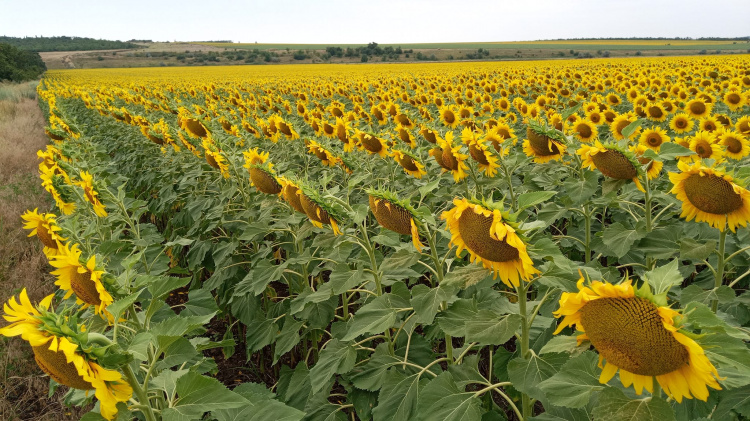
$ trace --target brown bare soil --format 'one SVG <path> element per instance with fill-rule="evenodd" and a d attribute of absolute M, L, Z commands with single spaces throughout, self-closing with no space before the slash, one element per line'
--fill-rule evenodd
<path fill-rule="evenodd" d="M 51 204 L 49 198 L 38 182 L 36 151 L 44 148 L 49 140 L 44 133 L 45 120 L 35 98 L 35 84 L 0 84 L 0 302 L 6 302 L 10 296 L 18 294 L 25 287 L 32 302 L 38 301 L 55 290 L 46 258 L 36 237 L 27 238 L 20 215 L 28 209 L 38 208 L 42 211 L 49 211 Z M 49 378 L 36 366 L 30 346 L 22 339 L 0 337 L 0 421 L 35 420 L 44 421 L 78 419 L 83 412 L 66 408 L 62 402 L 63 386 L 49 399 Z M 6 321 L 0 321 L 0 326 L 5 325 Z"/>

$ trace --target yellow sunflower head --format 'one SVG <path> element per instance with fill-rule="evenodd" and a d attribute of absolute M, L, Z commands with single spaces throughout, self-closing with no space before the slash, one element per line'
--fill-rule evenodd
<path fill-rule="evenodd" d="M 718 169 L 705 167 L 701 162 L 690 165 L 682 161 L 678 163 L 679 173 L 669 173 L 670 180 L 673 184 L 672 192 L 682 203 L 682 211 L 681 216 L 690 221 L 694 219 L 698 222 L 706 222 L 710 225 L 722 231 L 728 226 L 733 233 L 739 225 L 745 227 L 750 219 L 750 192 L 745 188 L 734 183 L 731 176 Z"/>
<path fill-rule="evenodd" d="M 461 153 L 462 146 L 461 142 L 454 146 L 454 135 L 452 131 L 447 131 L 445 138 L 438 138 L 438 145 L 441 149 L 441 156 L 438 162 L 446 171 L 450 171 L 456 183 L 465 178 L 468 177 L 468 165 L 464 162 L 468 159 L 468 155 Z M 471 130 L 467 128 L 466 130 Z"/>
<path fill-rule="evenodd" d="M 421 128 L 419 133 L 423 136 L 426 141 L 432 144 L 436 144 L 437 143 L 437 139 L 438 133 L 435 131 L 423 125 Z"/>
<path fill-rule="evenodd" d="M 394 159 L 404 170 L 408 174 L 418 179 L 427 174 L 424 169 L 424 165 L 419 161 L 417 157 L 410 152 L 405 150 L 393 149 L 391 153 Z"/>
<path fill-rule="evenodd" d="M 740 160 L 749 155 L 750 155 L 750 142 L 747 137 L 733 130 L 723 130 L 718 136 L 718 143 L 724 146 L 724 152 L 725 156 L 735 160 Z"/>
<path fill-rule="evenodd" d="M 58 250 L 66 239 L 59 234 L 61 228 L 57 225 L 56 216 L 51 213 L 38 214 L 38 208 L 33 211 L 27 211 L 21 216 L 24 221 L 24 228 L 30 230 L 29 237 L 36 235 L 44 247 L 44 254 L 48 257 L 55 256 L 58 252 Z"/>
<path fill-rule="evenodd" d="M 299 183 L 297 193 L 299 196 L 301 206 L 313 225 L 320 228 L 324 225 L 331 225 L 335 235 L 341 235 L 342 233 L 337 225 L 343 220 L 339 215 L 339 212 L 327 201 L 323 199 L 317 191 L 303 183 Z"/>
<path fill-rule="evenodd" d="M 608 177 L 619 180 L 633 180 L 641 191 L 642 189 L 638 178 L 640 165 L 636 159 L 632 152 L 626 151 L 613 144 L 604 145 L 598 141 L 593 145 L 582 145 L 576 153 L 582 157 L 582 166 L 592 170 L 597 169 L 603 174 Z"/>
<path fill-rule="evenodd" d="M 582 277 L 578 282 L 578 293 L 563 292 L 559 302 L 559 308 L 553 315 L 564 318 L 555 333 L 562 331 L 565 327 L 573 325 L 584 334 L 578 335 L 578 342 L 589 340 L 599 354 L 602 371 L 599 380 L 603 385 L 609 382 L 619 370 L 621 383 L 626 387 L 633 385 L 636 393 L 641 394 L 644 388 L 653 394 L 653 379 L 655 378 L 667 395 L 679 402 L 684 398 L 695 398 L 706 401 L 709 395 L 708 387 L 720 390 L 718 371 L 708 359 L 700 345 L 681 331 L 675 324 L 675 319 L 680 313 L 666 306 L 660 306 L 651 300 L 654 295 L 633 289 L 630 279 L 618 285 L 597 281 L 586 284 Z"/>
<path fill-rule="evenodd" d="M 663 105 L 655 102 L 651 102 L 645 105 L 645 110 L 646 118 L 653 121 L 662 122 L 667 119 L 668 113 L 665 109 Z"/>
<path fill-rule="evenodd" d="M 702 159 L 713 159 L 717 162 L 722 161 L 724 153 L 720 143 L 718 143 L 715 134 L 704 131 L 699 131 L 690 139 L 689 148 L 697 155 L 691 155 L 690 158 L 694 161 L 699 161 Z"/>
<path fill-rule="evenodd" d="M 489 150 L 489 143 L 483 139 L 475 138 L 468 143 L 469 153 L 472 158 L 477 162 L 479 168 L 486 176 L 491 177 L 497 174 L 497 170 L 500 166 L 498 163 L 498 156 Z M 505 154 L 509 153 L 509 149 L 504 149 L 503 152 Z"/>
<path fill-rule="evenodd" d="M 281 194 L 283 198 L 292 208 L 298 212 L 305 214 L 305 210 L 302 206 L 300 199 L 299 188 L 297 182 L 290 178 L 284 177 L 279 177 L 277 180 L 282 187 Z"/>
<path fill-rule="evenodd" d="M 670 139 L 665 130 L 664 130 L 656 126 L 646 130 L 644 130 L 639 139 L 640 144 L 656 151 L 659 151 L 663 143 L 671 141 Z"/>
<path fill-rule="evenodd" d="M 663 168 L 663 162 L 658 161 L 648 158 L 644 156 L 645 152 L 649 149 L 643 145 L 639 144 L 635 144 L 630 147 L 630 151 L 635 154 L 635 157 L 638 161 L 642 167 L 644 167 L 648 177 L 651 180 L 657 178 Z"/>
<path fill-rule="evenodd" d="M 574 123 L 572 127 L 572 131 L 576 137 L 582 142 L 586 143 L 591 142 L 596 139 L 598 135 L 598 131 L 595 124 L 585 119 L 581 119 Z"/>
<path fill-rule="evenodd" d="M 459 124 L 460 120 L 457 114 L 457 112 L 454 106 L 445 106 L 439 108 L 440 114 L 440 121 L 446 126 L 451 128 L 455 128 Z"/>
<path fill-rule="evenodd" d="M 82 188 L 84 192 L 84 196 L 85 200 L 92 204 L 95 214 L 100 217 L 106 217 L 107 213 L 103 205 L 99 199 L 99 194 L 94 185 L 93 176 L 85 170 L 80 173 L 80 180 L 74 184 Z"/>
<path fill-rule="evenodd" d="M 263 164 L 263 163 L 267 162 L 269 157 L 269 153 L 261 151 L 260 152 L 258 148 L 254 148 L 247 151 L 243 152 L 243 156 L 245 161 L 244 167 L 247 168 L 251 165 Z"/>
<path fill-rule="evenodd" d="M 102 279 L 105 272 L 96 266 L 96 256 L 91 256 L 86 262 L 81 259 L 81 252 L 77 244 L 64 244 L 58 249 L 58 253 L 50 258 L 50 264 L 56 269 L 51 273 L 57 277 L 55 284 L 66 292 L 65 299 L 75 294 L 78 303 L 88 306 L 93 306 L 96 314 L 108 315 L 106 309 L 114 300 L 105 287 Z"/>
<path fill-rule="evenodd" d="M 206 162 L 212 167 L 219 170 L 223 177 L 227 179 L 230 177 L 228 164 L 226 158 L 222 154 L 219 148 L 208 138 L 205 138 L 202 143 L 204 150 Z"/>
<path fill-rule="evenodd" d="M 695 118 L 701 118 L 710 114 L 713 107 L 713 103 L 707 102 L 703 99 L 693 99 L 686 104 L 684 111 L 692 117 Z"/>
<path fill-rule="evenodd" d="M 457 247 L 457 257 L 465 249 L 469 251 L 470 261 L 482 263 L 484 267 L 492 271 L 496 277 L 499 276 L 502 282 L 508 286 L 519 286 L 521 279 L 528 280 L 540 271 L 535 269 L 532 261 L 526 250 L 526 244 L 520 235 L 516 232 L 517 226 L 508 213 L 493 204 L 471 201 L 464 198 L 454 198 L 453 203 L 454 207 L 442 213 L 442 219 L 446 220 L 447 227 L 451 234 L 451 244 Z"/>
<path fill-rule="evenodd" d="M 379 224 L 384 228 L 398 233 L 402 235 L 411 235 L 414 246 L 420 252 L 424 245 L 419 241 L 419 231 L 415 220 L 419 220 L 416 216 L 416 212 L 408 202 L 400 200 L 393 194 L 380 190 L 368 190 L 369 202 L 369 207 Z"/>
<path fill-rule="evenodd" d="M 132 395 L 132 388 L 122 377 L 118 371 L 106 369 L 97 363 L 96 350 L 97 345 L 85 342 L 86 334 L 77 323 L 77 318 L 68 311 L 57 314 L 49 309 L 54 295 L 47 296 L 37 307 L 32 305 L 24 288 L 17 299 L 12 296 L 4 306 L 4 317 L 10 324 L 0 329 L 0 334 L 7 337 L 20 336 L 30 344 L 37 363 L 42 370 L 58 383 L 72 388 L 84 390 L 95 390 L 95 396 L 99 399 L 101 416 L 109 420 L 115 419 L 117 412 L 116 404 L 120 402 L 128 402 Z"/>
<path fill-rule="evenodd" d="M 674 116 L 670 121 L 669 126 L 674 132 L 679 134 L 689 132 L 693 129 L 694 123 L 690 116 L 684 113 L 679 113 Z"/>
<path fill-rule="evenodd" d="M 533 121 L 529 121 L 527 129 L 527 138 L 523 143 L 523 150 L 526 155 L 533 158 L 535 163 L 545 163 L 554 160 L 561 160 L 567 149 L 567 147 L 556 130 L 544 126 Z"/>
<path fill-rule="evenodd" d="M 715 117 L 711 116 L 707 116 L 700 119 L 698 123 L 698 130 L 701 130 L 709 132 L 715 132 L 718 128 L 722 126 Z"/>
<path fill-rule="evenodd" d="M 637 122 L 637 116 L 632 113 L 626 113 L 615 117 L 610 124 L 610 130 L 615 139 L 620 140 L 624 139 L 623 130 L 632 123 Z M 631 136 L 635 136 L 639 134 L 642 128 L 638 127 Z"/>

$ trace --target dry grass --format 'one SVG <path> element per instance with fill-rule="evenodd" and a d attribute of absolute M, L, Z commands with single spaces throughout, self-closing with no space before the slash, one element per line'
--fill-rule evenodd
<path fill-rule="evenodd" d="M 0 302 L 4 302 L 25 287 L 32 301 L 37 301 L 55 290 L 47 261 L 36 238 L 27 238 L 22 226 L 20 215 L 28 209 L 49 210 L 51 205 L 49 197 L 41 187 L 38 180 L 36 151 L 44 148 L 48 141 L 44 131 L 45 121 L 35 99 L 35 84 L 0 84 Z M 55 420 L 78 419 L 81 411 L 72 411 L 62 404 L 62 390 L 48 399 L 48 379 L 35 364 L 30 347 L 21 339 L 0 337 L 0 420 Z"/>

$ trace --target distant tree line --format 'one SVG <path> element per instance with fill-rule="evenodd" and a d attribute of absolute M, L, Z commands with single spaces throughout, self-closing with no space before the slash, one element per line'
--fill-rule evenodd
<path fill-rule="evenodd" d="M 663 40 L 667 41 L 672 40 L 705 41 L 750 41 L 750 36 L 746 36 L 744 37 L 700 37 L 696 38 L 688 37 L 611 37 L 589 38 L 564 38 L 541 40 L 538 41 L 591 41 L 608 40 L 615 41 L 622 40 L 626 41 L 630 40 L 634 41 L 639 40 Z"/>
<path fill-rule="evenodd" d="M 38 53 L 19 49 L 11 45 L 4 43 L 0 43 L 0 81 L 11 81 L 16 82 L 28 80 L 38 79 L 45 70 L 46 72 L 46 66 Z"/>
<path fill-rule="evenodd" d="M 14 37 L 0 36 L 0 43 L 6 43 L 23 50 L 38 52 L 57 51 L 80 51 L 106 49 L 124 49 L 139 48 L 140 46 L 131 42 L 114 41 L 81 37 L 70 37 L 66 36 L 50 37 L 28 37 L 20 38 Z"/>

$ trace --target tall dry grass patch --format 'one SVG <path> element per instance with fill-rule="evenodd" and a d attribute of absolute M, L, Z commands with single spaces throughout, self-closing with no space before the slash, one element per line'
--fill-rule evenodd
<path fill-rule="evenodd" d="M 20 215 L 28 209 L 50 210 L 52 202 L 39 183 L 37 150 L 43 149 L 49 140 L 44 132 L 45 120 L 36 100 L 36 83 L 0 84 L 0 302 L 6 302 L 10 296 L 16 294 L 25 286 L 32 301 L 38 301 L 55 290 L 47 261 L 36 238 L 27 238 Z M 61 405 L 61 391 L 48 399 L 49 378 L 36 367 L 31 349 L 21 339 L 0 337 L 0 420 L 58 420 L 77 419 L 82 414 L 80 410 L 72 411 Z"/>

